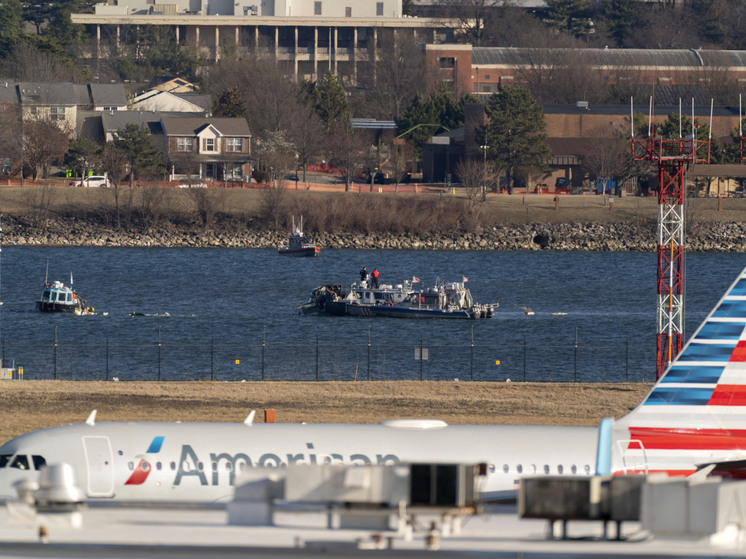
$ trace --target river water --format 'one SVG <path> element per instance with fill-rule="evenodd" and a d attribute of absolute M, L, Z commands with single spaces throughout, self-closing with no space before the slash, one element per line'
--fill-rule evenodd
<path fill-rule="evenodd" d="M 254 249 L 174 248 L 4 247 L 0 262 L 2 311 L 0 315 L 0 334 L 5 363 L 22 367 L 26 379 L 215 380 L 321 380 L 390 379 L 584 381 L 648 381 L 655 378 L 656 256 L 652 253 L 325 250 L 318 259 L 279 257 L 275 250 Z M 313 287 L 328 283 L 347 285 L 357 280 L 360 267 L 379 268 L 382 283 L 397 283 L 416 275 L 428 286 L 437 280 L 454 281 L 466 276 L 475 301 L 501 304 L 494 319 L 475 321 L 346 317 L 298 315 L 296 307 L 307 300 Z M 686 259 L 686 336 L 691 334 L 746 263 L 743 254 L 691 254 Z M 34 307 L 42 288 L 47 260 L 50 278 L 68 281 L 72 270 L 75 288 L 99 314 L 85 317 L 38 313 Z M 521 307 L 530 307 L 536 314 L 527 316 Z"/>

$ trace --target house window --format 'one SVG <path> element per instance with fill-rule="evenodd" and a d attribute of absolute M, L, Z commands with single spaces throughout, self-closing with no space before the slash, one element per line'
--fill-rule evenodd
<path fill-rule="evenodd" d="M 314 15 L 322 15 L 322 2 L 320 1 L 315 1 L 314 4 Z"/>
<path fill-rule="evenodd" d="M 453 57 L 440 57 L 439 62 L 440 68 L 448 69 L 449 68 L 455 68 L 455 60 L 457 60 Z"/>
<path fill-rule="evenodd" d="M 352 8 L 350 7 L 345 7 L 345 17 L 349 18 L 352 17 Z"/>
<path fill-rule="evenodd" d="M 65 120 L 65 107 L 61 107 L 52 106 L 50 109 L 50 120 Z"/>
<path fill-rule="evenodd" d="M 188 137 L 177 137 L 177 151 L 182 152 L 189 152 L 193 150 L 193 142 L 192 138 Z"/>
<path fill-rule="evenodd" d="M 242 138 L 225 138 L 225 151 L 242 151 L 243 147 L 243 142 Z"/>
<path fill-rule="evenodd" d="M 377 2 L 376 5 L 376 16 L 383 16 L 384 14 L 384 6 L 383 2 Z"/>
<path fill-rule="evenodd" d="M 118 110 L 118 107 L 114 106 L 104 106 L 103 109 L 105 112 L 116 111 Z"/>
<path fill-rule="evenodd" d="M 204 151 L 211 152 L 215 151 L 215 139 L 213 138 L 206 138 L 205 140 L 204 147 Z"/>

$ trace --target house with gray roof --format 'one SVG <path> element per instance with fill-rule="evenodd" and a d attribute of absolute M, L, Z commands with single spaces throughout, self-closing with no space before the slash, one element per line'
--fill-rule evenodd
<path fill-rule="evenodd" d="M 251 133 L 247 122 L 244 118 L 188 117 L 162 116 L 161 121 L 163 147 L 170 163 L 170 180 L 176 180 L 186 177 L 197 177 L 208 180 L 244 180 L 251 174 Z"/>

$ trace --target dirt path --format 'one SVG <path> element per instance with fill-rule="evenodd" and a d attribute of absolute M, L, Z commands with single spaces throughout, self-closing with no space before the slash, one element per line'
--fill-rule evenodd
<path fill-rule="evenodd" d="M 620 417 L 639 403 L 651 387 L 641 384 L 591 383 L 495 383 L 392 381 L 380 382 L 126 382 L 32 381 L 2 381 L 0 385 L 0 408 L 4 411 L 0 427 L 0 441 L 32 430 L 54 425 L 84 422 L 92 409 L 98 409 L 98 421 L 201 421 L 232 422 L 243 421 L 252 409 L 257 409 L 257 421 L 263 421 L 263 409 L 276 409 L 277 422 L 337 422 L 372 423 L 399 417 L 437 418 L 452 423 L 597 425 L 604 416 Z"/>

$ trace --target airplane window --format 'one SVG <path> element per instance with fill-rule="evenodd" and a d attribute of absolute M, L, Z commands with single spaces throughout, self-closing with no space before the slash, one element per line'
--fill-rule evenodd
<path fill-rule="evenodd" d="M 536 472 L 537 474 L 537 468 L 535 464 L 531 464 L 529 467 L 529 473 L 535 474 Z"/>
<path fill-rule="evenodd" d="M 170 462 L 170 468 L 172 471 L 176 469 L 176 465 L 174 461 Z"/>
<path fill-rule="evenodd" d="M 523 469 L 523 467 L 520 463 L 518 466 L 517 464 L 516 470 L 519 474 L 522 473 Z"/>
<path fill-rule="evenodd" d="M 156 468 L 159 472 L 162 468 L 162 464 L 160 461 L 156 463 Z"/>
<path fill-rule="evenodd" d="M 558 465 L 557 468 L 557 472 L 560 474 L 562 474 L 564 470 L 563 466 L 562 465 Z"/>
<path fill-rule="evenodd" d="M 7 466 L 12 456 L 12 455 L 7 454 L 9 455 L 0 455 L 0 468 L 3 468 Z"/>
<path fill-rule="evenodd" d="M 571 472 L 572 474 L 576 474 L 577 472 L 577 466 L 573 464 L 571 467 Z"/>
<path fill-rule="evenodd" d="M 584 468 L 585 473 L 588 475 L 590 474 L 590 467 L 589 465 L 585 465 Z"/>
<path fill-rule="evenodd" d="M 131 460 L 130 462 L 128 462 L 127 466 L 130 471 L 133 471 L 134 469 L 134 464 Z"/>
<path fill-rule="evenodd" d="M 504 472 L 507 473 L 509 472 L 509 466 L 508 464 L 504 464 L 503 469 Z"/>
<path fill-rule="evenodd" d="M 39 455 L 32 455 L 32 459 L 34 468 L 35 470 L 39 470 L 41 467 L 46 465 L 46 461 L 44 457 Z"/>
<path fill-rule="evenodd" d="M 549 465 L 545 465 L 544 468 L 544 472 L 545 474 L 549 474 L 550 473 L 550 469 Z"/>
<path fill-rule="evenodd" d="M 146 472 L 150 470 L 150 463 L 144 460 L 142 461 L 142 465 L 141 467 L 142 471 Z"/>
<path fill-rule="evenodd" d="M 23 470 L 28 470 L 29 466 L 28 457 L 25 455 L 17 455 L 11 464 L 10 468 L 15 468 Z"/>

